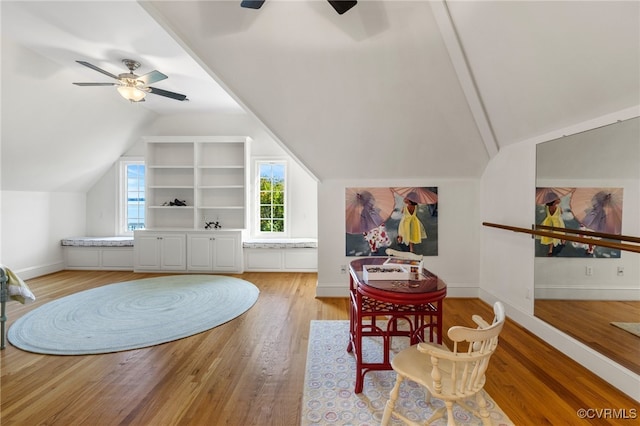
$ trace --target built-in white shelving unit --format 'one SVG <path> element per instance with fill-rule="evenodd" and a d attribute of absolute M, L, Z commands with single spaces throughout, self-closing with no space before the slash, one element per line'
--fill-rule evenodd
<path fill-rule="evenodd" d="M 241 235 L 247 224 L 248 176 L 247 169 L 250 138 L 233 136 L 229 137 L 216 136 L 206 137 L 164 136 L 146 138 L 146 230 L 134 231 L 134 270 L 144 271 L 169 270 L 191 272 L 199 271 L 220 272 L 242 272 Z M 221 228 L 205 229 L 206 222 L 217 222 Z M 187 205 L 170 205 L 177 200 Z"/>

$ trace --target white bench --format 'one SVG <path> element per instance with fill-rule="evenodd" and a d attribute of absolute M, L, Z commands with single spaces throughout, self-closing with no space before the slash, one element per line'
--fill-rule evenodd
<path fill-rule="evenodd" d="M 317 239 L 305 238 L 288 238 L 286 239 L 253 239 L 243 241 L 244 267 L 245 271 L 252 272 L 317 272 Z"/>
<path fill-rule="evenodd" d="M 63 239 L 61 242 L 63 248 L 65 264 L 65 269 L 80 270 L 133 270 L 133 237 L 75 237 Z"/>

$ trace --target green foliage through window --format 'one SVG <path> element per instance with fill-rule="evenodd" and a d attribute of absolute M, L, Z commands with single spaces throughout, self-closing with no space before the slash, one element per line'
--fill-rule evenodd
<path fill-rule="evenodd" d="M 259 220 L 260 232 L 285 232 L 285 163 L 267 162 L 269 163 L 259 163 Z"/>

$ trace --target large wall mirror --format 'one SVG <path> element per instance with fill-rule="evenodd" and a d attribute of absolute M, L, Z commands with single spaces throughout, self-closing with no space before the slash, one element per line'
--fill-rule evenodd
<path fill-rule="evenodd" d="M 633 334 L 633 327 L 640 328 L 640 253 L 628 251 L 612 252 L 597 246 L 596 239 L 590 253 L 589 246 L 578 246 L 568 241 L 564 244 L 569 248 L 564 255 L 558 252 L 540 255 L 540 241 L 536 241 L 536 252 L 534 274 L 535 298 L 534 315 L 632 371 L 640 375 L 640 335 Z M 620 234 L 640 237 L 640 118 L 634 118 L 581 133 L 538 144 L 536 163 L 536 188 L 559 188 L 569 192 L 574 188 L 617 188 L 622 190 L 622 226 Z M 570 202 L 571 193 L 560 194 L 556 203 L 565 222 L 575 224 L 579 214 Z M 536 201 L 536 220 L 546 215 L 548 205 Z M 614 323 L 631 323 L 629 332 Z"/>

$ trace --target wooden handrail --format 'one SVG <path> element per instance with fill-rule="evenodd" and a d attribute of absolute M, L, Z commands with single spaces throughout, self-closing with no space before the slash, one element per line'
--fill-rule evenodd
<path fill-rule="evenodd" d="M 640 245 L 602 240 L 595 240 L 591 238 L 580 237 L 566 234 L 567 229 L 561 227 L 562 231 L 547 231 L 534 229 L 530 229 L 486 222 L 482 222 L 483 226 L 491 227 L 539 236 L 544 236 L 552 238 L 559 238 L 564 240 L 586 244 L 596 245 L 602 247 L 612 248 L 622 250 L 640 253 Z"/>
<path fill-rule="evenodd" d="M 535 228 L 538 229 L 554 231 L 584 235 L 608 239 L 614 240 L 635 242 L 636 243 L 640 243 L 640 237 L 628 236 L 620 234 L 613 234 L 584 230 L 565 228 L 559 228 L 550 226 L 540 225 L 535 225 Z"/>

